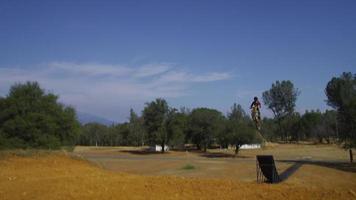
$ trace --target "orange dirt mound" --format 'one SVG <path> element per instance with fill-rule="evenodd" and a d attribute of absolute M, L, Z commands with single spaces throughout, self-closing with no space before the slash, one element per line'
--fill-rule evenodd
<path fill-rule="evenodd" d="M 220 179 L 208 179 L 188 178 L 168 176 L 144 176 L 121 173 L 110 172 L 97 167 L 85 161 L 68 157 L 64 155 L 48 155 L 50 156 L 30 157 L 9 157 L 0 161 L 0 199 L 73 199 L 250 199 L 342 199 L 356 199 L 355 190 L 340 188 L 336 189 L 313 187 L 303 187 L 285 183 L 273 185 L 250 183 L 245 183 L 237 181 Z"/>

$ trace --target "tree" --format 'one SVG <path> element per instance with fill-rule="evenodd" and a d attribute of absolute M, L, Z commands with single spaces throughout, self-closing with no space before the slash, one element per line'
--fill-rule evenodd
<path fill-rule="evenodd" d="M 216 141 L 220 146 L 220 148 L 223 148 L 228 149 L 230 142 L 231 137 L 230 136 L 227 128 L 229 124 L 229 120 L 228 119 L 224 117 L 221 121 L 219 125 L 219 129 L 215 135 L 216 139 Z"/>
<path fill-rule="evenodd" d="M 123 136 L 124 135 L 128 135 L 125 133 L 129 132 L 129 127 L 128 129 L 127 123 L 123 123 L 125 124 L 118 124 L 111 126 L 109 132 L 110 130 L 110 134 L 112 137 L 113 142 L 114 140 L 114 145 L 126 145 L 127 143 L 127 141 L 124 141 Z"/>
<path fill-rule="evenodd" d="M 79 124 L 76 118 L 76 114 L 74 109 L 58 103 L 58 96 L 44 91 L 37 82 L 28 82 L 24 84 L 16 84 L 11 87 L 9 93 L 6 98 L 0 98 L 0 137 L 2 141 L 0 144 L 3 148 L 43 148 L 54 149 L 64 145 L 74 145 L 79 132 Z"/>
<path fill-rule="evenodd" d="M 251 144 L 255 142 L 260 142 L 257 137 L 256 131 L 254 127 L 250 126 L 247 123 L 241 122 L 230 121 L 228 122 L 227 133 L 229 134 L 229 138 L 230 144 L 235 146 L 235 155 L 237 155 L 241 146 L 245 144 Z"/>
<path fill-rule="evenodd" d="M 317 124 L 320 124 L 322 119 L 322 113 L 318 110 L 314 111 L 314 110 L 309 111 L 307 109 L 306 111 L 299 121 L 299 138 L 302 139 L 309 139 L 315 136 L 315 127 L 319 125 Z"/>
<path fill-rule="evenodd" d="M 143 119 L 136 114 L 133 110 L 134 109 L 130 109 L 129 127 L 130 131 L 128 138 L 130 144 L 132 144 L 136 146 L 144 145 L 145 135 L 145 131 L 143 125 Z"/>
<path fill-rule="evenodd" d="M 338 136 L 337 118 L 337 112 L 333 110 L 326 110 L 324 114 L 323 113 L 322 121 L 324 129 L 321 133 L 321 136 L 328 142 L 326 143 L 331 143 L 331 140 L 335 140 Z"/>
<path fill-rule="evenodd" d="M 339 131 L 339 139 L 345 149 L 349 149 L 350 157 L 350 161 L 353 162 L 352 150 L 356 145 L 356 98 L 356 74 L 348 73 L 344 72 L 340 77 L 333 77 L 327 84 L 325 91 L 327 98 L 327 104 L 337 110 L 338 117 Z"/>
<path fill-rule="evenodd" d="M 287 80 L 288 81 L 277 81 L 273 83 L 271 89 L 264 92 L 263 93 L 263 100 L 264 102 L 273 113 L 278 124 L 279 128 L 279 132 L 281 136 L 282 139 L 286 140 L 289 138 L 288 137 L 287 133 L 282 130 L 282 121 L 286 116 L 291 115 L 294 111 L 295 105 L 297 98 L 300 93 L 298 89 L 296 89 L 291 81 Z"/>
<path fill-rule="evenodd" d="M 177 147 L 184 145 L 186 133 L 187 133 L 188 125 L 188 115 L 184 113 L 180 112 L 178 112 L 174 109 L 172 109 L 168 115 L 168 117 L 166 123 L 166 127 L 168 138 L 170 138 L 169 143 L 170 146 Z"/>
<path fill-rule="evenodd" d="M 192 136 L 192 141 L 197 145 L 198 149 L 203 149 L 205 153 L 206 152 L 209 145 L 211 145 L 215 136 L 219 134 L 219 131 L 222 131 L 223 121 L 224 117 L 221 112 L 218 111 L 213 109 L 205 108 L 196 108 L 191 113 L 189 125 Z"/>
<path fill-rule="evenodd" d="M 231 111 L 232 112 L 228 113 L 228 120 L 226 123 L 226 133 L 229 143 L 227 143 L 235 146 L 235 155 L 237 155 L 241 146 L 245 144 L 250 144 L 254 142 L 261 142 L 256 139 L 258 138 L 254 127 L 253 128 L 253 123 L 246 113 L 243 109 L 241 105 L 237 105 L 236 103 L 231 107 Z"/>
<path fill-rule="evenodd" d="M 278 137 L 278 135 L 276 133 L 278 128 L 277 125 L 276 120 L 272 118 L 268 118 L 264 117 L 262 123 L 263 121 L 261 128 L 261 133 L 263 137 L 264 138 L 268 141 L 277 141 Z"/>
<path fill-rule="evenodd" d="M 336 112 L 334 111 L 330 111 L 326 110 L 325 113 L 321 113 L 321 112 L 317 110 L 317 111 L 306 112 L 303 116 L 301 120 L 301 130 L 305 132 L 304 134 L 309 138 L 313 138 L 316 142 L 323 143 L 323 141 L 330 143 L 332 138 L 336 138 L 336 130 L 337 126 L 336 119 Z"/>
<path fill-rule="evenodd" d="M 301 139 L 300 130 L 300 121 L 301 117 L 299 113 L 298 112 L 294 112 L 291 114 L 286 116 L 281 122 L 282 127 L 286 134 L 284 135 L 289 135 L 290 137 L 290 141 L 298 141 Z"/>
<path fill-rule="evenodd" d="M 234 103 L 234 104 L 231 108 L 231 112 L 228 113 L 227 116 L 229 120 L 232 120 L 237 122 L 248 121 L 250 120 L 249 117 L 243 109 L 241 105 L 239 104 Z"/>
<path fill-rule="evenodd" d="M 129 137 L 130 133 L 130 130 L 129 123 L 125 122 L 126 123 L 121 123 L 123 124 L 118 125 L 119 133 L 121 136 L 122 140 L 120 144 L 126 146 L 130 145 Z"/>
<path fill-rule="evenodd" d="M 108 133 L 108 127 L 102 124 L 96 123 L 88 123 L 83 126 L 82 125 L 82 130 L 80 135 L 79 140 L 82 144 L 93 146 L 103 146 L 107 145 L 105 140 L 106 139 L 105 137 Z"/>
<path fill-rule="evenodd" d="M 146 103 L 146 106 L 143 111 L 144 124 L 147 130 L 149 143 L 152 145 L 160 144 L 162 147 L 162 153 L 164 153 L 164 148 L 167 143 L 169 140 L 166 129 L 166 122 L 168 115 L 170 109 L 167 103 L 164 99 L 159 98 L 149 103 Z"/>

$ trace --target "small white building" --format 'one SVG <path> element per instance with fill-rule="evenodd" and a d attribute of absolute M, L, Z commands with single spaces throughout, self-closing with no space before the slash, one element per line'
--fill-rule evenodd
<path fill-rule="evenodd" d="M 261 148 L 261 144 L 245 144 L 241 146 L 240 149 L 260 149 Z"/>
<path fill-rule="evenodd" d="M 156 146 L 151 146 L 150 149 L 150 151 L 161 152 L 162 150 L 162 146 L 160 145 L 154 145 Z M 164 149 L 165 151 L 169 151 L 169 147 L 166 145 L 165 144 Z"/>

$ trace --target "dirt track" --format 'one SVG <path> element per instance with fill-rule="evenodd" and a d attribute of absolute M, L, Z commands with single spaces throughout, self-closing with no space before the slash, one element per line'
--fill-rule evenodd
<path fill-rule="evenodd" d="M 274 185 L 261 184 L 241 182 L 235 180 L 217 179 L 190 178 L 167 176 L 145 176 L 113 172 L 104 170 L 85 161 L 79 159 L 75 159 L 62 155 L 48 155 L 50 156 L 30 157 L 10 157 L 0 161 L 0 199 L 9 199 L 13 200 L 20 199 L 356 199 L 354 184 L 349 187 L 325 187 L 321 185 L 309 186 L 303 186 L 299 184 L 285 183 Z M 312 167 L 309 169 L 311 174 L 317 169 L 310 166 L 305 167 Z M 355 177 L 350 177 L 352 182 Z"/>

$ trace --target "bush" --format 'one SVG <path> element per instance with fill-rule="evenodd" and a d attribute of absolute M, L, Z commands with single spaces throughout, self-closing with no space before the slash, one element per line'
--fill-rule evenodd
<path fill-rule="evenodd" d="M 196 168 L 195 166 L 190 164 L 187 164 L 181 168 L 184 170 L 192 170 Z"/>

